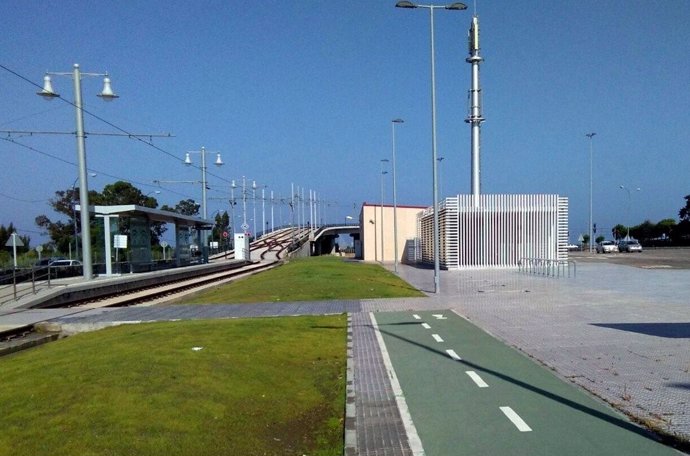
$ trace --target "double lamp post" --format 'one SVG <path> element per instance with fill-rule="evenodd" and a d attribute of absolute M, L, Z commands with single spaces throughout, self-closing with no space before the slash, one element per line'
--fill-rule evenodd
<path fill-rule="evenodd" d="M 433 197 L 433 232 L 434 266 L 434 290 L 437 294 L 440 290 L 440 251 L 439 228 L 438 201 L 437 157 L 436 134 L 436 104 L 435 81 L 435 56 L 434 33 L 434 10 L 439 9 L 450 10 L 454 11 L 468 9 L 464 3 L 454 3 L 446 5 L 428 5 L 416 4 L 410 1 L 403 0 L 396 3 L 396 7 L 400 8 L 413 9 L 419 8 L 428 9 L 430 13 L 430 42 L 431 64 L 431 107 L 432 137 L 432 175 Z"/>
<path fill-rule="evenodd" d="M 46 72 L 43 89 L 36 94 L 48 100 L 61 96 L 53 90 L 51 76 L 71 76 L 74 84 L 74 105 L 76 112 L 76 133 L 79 174 L 80 218 L 82 229 L 82 234 L 81 238 L 83 259 L 83 276 L 85 280 L 91 280 L 93 275 L 91 245 L 88 188 L 83 112 L 81 82 L 82 76 L 89 76 L 104 77 L 104 85 L 102 91 L 97 96 L 106 101 L 111 101 L 117 97 L 111 87 L 111 82 L 107 73 L 82 73 L 78 64 L 74 64 L 72 72 Z"/>

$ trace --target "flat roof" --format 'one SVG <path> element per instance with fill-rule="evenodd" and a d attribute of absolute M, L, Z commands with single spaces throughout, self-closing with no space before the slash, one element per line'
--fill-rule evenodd
<path fill-rule="evenodd" d="M 101 206 L 97 205 L 95 206 L 90 206 L 90 212 L 99 215 L 145 215 L 152 220 L 168 223 L 173 223 L 177 225 L 192 226 L 200 228 L 210 228 L 216 225 L 214 221 L 192 216 L 185 215 L 174 212 L 157 209 L 136 205 L 123 205 Z M 78 212 L 80 209 L 80 205 L 76 205 L 75 208 Z"/>

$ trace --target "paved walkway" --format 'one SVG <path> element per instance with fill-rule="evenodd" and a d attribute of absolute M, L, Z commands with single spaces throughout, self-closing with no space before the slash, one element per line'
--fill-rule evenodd
<path fill-rule="evenodd" d="M 537 360 L 565 379 L 578 385 L 640 420 L 690 440 L 690 346 L 690 313 L 687 302 L 690 286 L 690 270 L 646 270 L 610 264 L 579 264 L 576 278 L 558 279 L 524 275 L 514 271 L 441 271 L 441 292 L 428 298 L 247 305 L 177 306 L 136 307 L 120 309 L 45 311 L 0 316 L 0 325 L 10 317 L 16 323 L 25 317 L 34 321 L 52 318 L 69 328 L 77 329 L 79 325 L 103 326 L 111 323 L 194 318 L 226 318 L 277 315 L 352 313 L 352 323 L 357 455 L 412 455 L 405 435 L 404 426 L 389 379 L 390 374 L 383 366 L 375 331 L 368 319 L 370 312 L 452 309 L 486 331 Z M 433 271 L 400 265 L 400 277 L 427 292 L 433 288 Z"/>

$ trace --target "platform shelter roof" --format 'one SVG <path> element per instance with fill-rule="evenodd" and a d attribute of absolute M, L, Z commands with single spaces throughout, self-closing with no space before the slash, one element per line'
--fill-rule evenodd
<path fill-rule="evenodd" d="M 179 226 L 191 226 L 200 229 L 211 229 L 215 224 L 213 221 L 197 217 L 184 215 L 174 212 L 157 209 L 136 205 L 121 205 L 103 206 L 97 205 L 91 207 L 90 211 L 96 215 L 127 216 L 145 215 L 150 219 L 154 221 L 169 223 L 173 223 Z M 76 210 L 80 211 L 80 206 L 76 204 Z"/>

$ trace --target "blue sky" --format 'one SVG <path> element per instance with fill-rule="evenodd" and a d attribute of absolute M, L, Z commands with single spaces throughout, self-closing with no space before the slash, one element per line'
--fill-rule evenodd
<path fill-rule="evenodd" d="M 200 180 L 200 169 L 183 165 L 185 152 L 202 148 L 221 153 L 226 166 L 209 168 L 208 213 L 227 209 L 231 180 L 250 179 L 283 197 L 289 196 L 291 183 L 316 191 L 330 206 L 322 213 L 329 222 L 357 216 L 362 202 L 380 202 L 380 159 L 391 156 L 391 120 L 400 117 L 406 121 L 396 129 L 398 204 L 431 205 L 430 60 L 428 10 L 396 9 L 393 1 L 352 0 L 340 2 L 310 0 L 97 2 L 9 0 L 3 4 L 2 65 L 40 86 L 45 71 L 68 72 L 78 62 L 84 72 L 109 72 L 119 99 L 107 104 L 94 96 L 101 90 L 101 78 L 83 79 L 84 108 L 129 133 L 172 133 L 172 138 L 153 138 L 154 148 L 134 139 L 90 135 L 86 144 L 91 188 L 99 189 L 116 180 L 128 180 L 146 193 L 160 190 L 159 203 L 173 205 L 183 198 L 201 199 L 199 184 L 154 184 L 153 180 Z M 690 4 L 685 1 L 476 1 L 481 30 L 483 108 L 481 182 L 483 193 L 556 193 L 570 197 L 570 239 L 587 230 L 589 211 L 589 142 L 584 133 L 594 132 L 594 220 L 603 231 L 618 223 L 675 218 L 690 189 L 690 27 Z M 438 149 L 442 197 L 470 191 L 470 141 L 466 115 L 470 76 L 466 40 L 474 3 L 466 12 L 438 10 L 435 15 Z M 38 240 L 35 215 L 56 216 L 46 203 L 56 190 L 70 188 L 77 175 L 74 136 L 41 135 L 13 137 L 14 143 L 1 140 L 0 221 Z M 75 131 L 74 108 L 58 99 L 49 103 L 34 95 L 38 88 L 14 74 L 0 68 L 0 130 Z M 54 89 L 72 101 L 72 79 L 54 76 Z M 113 127 L 87 114 L 86 131 L 113 132 Z M 391 174 L 387 174 L 384 200 L 391 202 Z M 275 217 L 287 219 L 287 209 L 275 207 Z M 619 185 L 634 189 L 629 212 L 627 194 Z"/>

